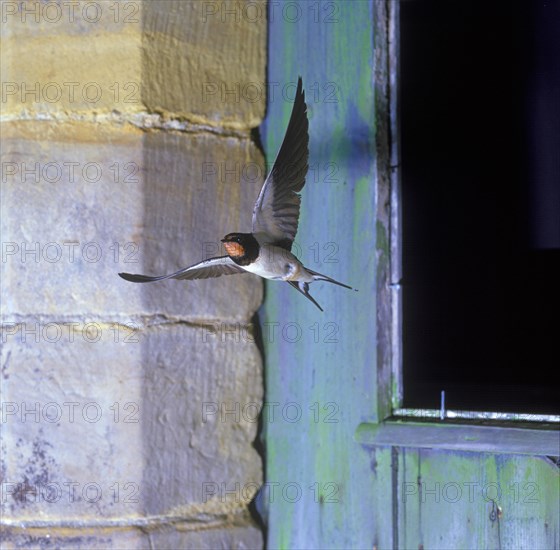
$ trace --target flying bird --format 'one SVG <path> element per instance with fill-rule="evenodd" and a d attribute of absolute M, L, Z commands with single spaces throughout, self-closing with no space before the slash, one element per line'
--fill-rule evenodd
<path fill-rule="evenodd" d="M 120 277 L 130 282 L 141 283 L 172 279 L 202 279 L 249 272 L 267 279 L 285 281 L 304 295 L 322 311 L 321 307 L 309 292 L 309 284 L 315 281 L 326 281 L 350 289 L 351 287 L 306 267 L 292 254 L 291 249 L 298 227 L 301 198 L 299 194 L 303 187 L 308 169 L 309 143 L 307 110 L 301 77 L 299 77 L 293 108 L 284 139 L 271 171 L 264 182 L 253 209 L 251 233 L 229 233 L 222 239 L 227 255 L 208 259 L 168 275 L 152 276 L 124 273 L 119 273 Z"/>

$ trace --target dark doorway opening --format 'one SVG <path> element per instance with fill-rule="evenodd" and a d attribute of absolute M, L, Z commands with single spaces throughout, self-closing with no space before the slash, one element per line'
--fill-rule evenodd
<path fill-rule="evenodd" d="M 451 409 L 552 414 L 560 414 L 560 389 L 556 381 L 560 362 L 560 2 L 506 1 L 401 1 L 400 107 L 403 226 L 403 363 L 404 407 L 439 408 L 440 390 L 446 390 L 446 406 Z"/>

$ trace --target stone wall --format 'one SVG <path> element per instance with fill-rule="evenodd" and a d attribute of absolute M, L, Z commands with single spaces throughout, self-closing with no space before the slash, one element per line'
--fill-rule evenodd
<path fill-rule="evenodd" d="M 117 272 L 166 274 L 219 252 L 221 237 L 231 231 L 249 229 L 252 205 L 262 182 L 265 161 L 249 135 L 265 114 L 266 9 L 263 2 L 152 1 L 46 2 L 1 2 L 2 156 L 1 205 L 1 281 L 2 299 L 1 386 L 2 478 L 1 519 L 3 548 L 204 548 L 261 547 L 263 535 L 247 509 L 262 479 L 262 460 L 253 446 L 257 430 L 256 415 L 238 414 L 262 403 L 262 358 L 251 336 L 252 317 L 262 300 L 262 283 L 251 274 L 192 282 L 174 281 L 139 286 L 119 279 Z"/>

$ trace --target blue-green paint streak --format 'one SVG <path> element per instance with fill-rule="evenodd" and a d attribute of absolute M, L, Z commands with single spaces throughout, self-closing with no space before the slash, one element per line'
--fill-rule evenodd
<path fill-rule="evenodd" d="M 375 419 L 375 249 L 374 158 L 373 17 L 371 1 L 323 3 L 301 1 L 298 22 L 291 22 L 280 16 L 280 5 L 276 7 L 274 20 L 269 23 L 269 81 L 280 83 L 269 103 L 263 139 L 270 163 L 280 145 L 292 106 L 280 91 L 285 83 L 294 83 L 302 74 L 310 116 L 310 170 L 304 190 L 299 230 L 296 238 L 304 264 L 360 289 L 357 293 L 325 283 L 315 283 L 310 290 L 325 310 L 323 314 L 287 285 L 269 283 L 261 320 L 270 328 L 278 323 L 274 339 L 265 337 L 267 402 L 280 404 L 274 421 L 264 423 L 267 452 L 267 482 L 278 484 L 273 502 L 268 502 L 269 548 L 372 548 L 375 539 L 372 508 L 375 502 L 369 452 L 352 439 L 359 423 Z M 302 336 L 295 343 L 282 338 L 282 331 L 290 326 L 298 326 Z M 301 419 L 292 423 L 280 413 L 286 403 L 296 403 L 284 412 L 301 411 Z M 301 489 L 301 497 L 295 501 L 291 487 Z M 285 334 L 293 340 L 293 329 Z M 338 21 L 326 22 L 330 15 Z M 281 493 L 287 487 L 287 500 Z M 331 15 L 331 5 L 338 9 Z"/>

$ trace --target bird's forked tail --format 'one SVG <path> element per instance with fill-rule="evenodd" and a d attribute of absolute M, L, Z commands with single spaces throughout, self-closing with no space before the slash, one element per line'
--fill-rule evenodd
<path fill-rule="evenodd" d="M 322 307 L 318 303 L 309 293 L 309 283 L 300 281 L 286 281 L 293 287 L 300 292 L 313 303 L 322 311 L 323 311 Z M 325 281 L 347 288 L 352 290 L 356 290 L 349 286 L 333 279 L 327 276 L 311 270 L 306 267 L 306 271 L 312 275 L 314 281 Z"/>
<path fill-rule="evenodd" d="M 314 271 L 306 267 L 306 271 L 313 275 L 314 281 L 326 281 L 349 289 L 354 290 L 351 286 L 344 284 L 331 278 L 327 276 Z"/>

